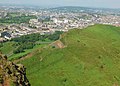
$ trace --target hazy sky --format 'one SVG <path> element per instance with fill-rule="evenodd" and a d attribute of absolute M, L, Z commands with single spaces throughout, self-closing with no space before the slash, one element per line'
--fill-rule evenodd
<path fill-rule="evenodd" d="M 31 5 L 46 6 L 80 6 L 95 7 L 100 7 L 115 8 L 120 8 L 120 0 L 0 0 L 0 3 L 4 4 L 8 3 L 9 4 L 19 4 L 23 5 L 21 4 L 27 5 Z"/>

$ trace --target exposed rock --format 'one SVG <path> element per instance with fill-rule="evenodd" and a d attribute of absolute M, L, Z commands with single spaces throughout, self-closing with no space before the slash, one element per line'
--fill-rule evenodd
<path fill-rule="evenodd" d="M 10 85 L 15 86 L 30 86 L 30 84 L 26 76 L 26 70 L 24 66 L 20 64 L 14 64 L 14 63 L 7 60 L 7 56 L 5 56 L 0 53 L 0 86 L 12 86 Z"/>

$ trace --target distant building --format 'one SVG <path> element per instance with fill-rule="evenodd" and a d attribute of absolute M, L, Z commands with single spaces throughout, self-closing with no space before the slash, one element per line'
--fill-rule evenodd
<path fill-rule="evenodd" d="M 32 24 L 39 22 L 38 21 L 38 19 L 30 19 L 29 23 Z"/>
<path fill-rule="evenodd" d="M 64 19 L 64 23 L 67 23 L 70 22 L 66 19 Z"/>
<path fill-rule="evenodd" d="M 11 34 L 6 31 L 4 33 L 3 31 L 0 35 L 2 37 L 9 40 L 11 39 Z"/>
<path fill-rule="evenodd" d="M 58 23 L 58 19 L 56 18 L 54 18 L 52 19 L 54 23 Z"/>

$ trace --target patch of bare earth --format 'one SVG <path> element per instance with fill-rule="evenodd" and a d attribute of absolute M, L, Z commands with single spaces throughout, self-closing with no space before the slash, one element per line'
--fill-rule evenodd
<path fill-rule="evenodd" d="M 54 46 L 56 47 L 54 48 L 65 48 L 65 45 L 59 40 L 56 41 L 49 45 Z"/>

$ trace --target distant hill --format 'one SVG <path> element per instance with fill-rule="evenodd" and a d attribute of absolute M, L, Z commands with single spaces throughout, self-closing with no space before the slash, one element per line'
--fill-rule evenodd
<path fill-rule="evenodd" d="M 19 64 L 20 63 L 24 64 L 27 69 L 27 76 L 32 86 L 119 86 L 120 84 L 120 27 L 116 27 L 107 25 L 94 25 L 82 30 L 76 29 L 71 30 L 67 32 L 62 35 L 60 41 L 62 41 L 56 44 L 62 46 L 64 43 L 64 47 L 58 48 L 60 47 L 54 47 L 54 45 L 50 45 L 36 51 L 27 56 L 30 57 L 23 60 L 20 60 Z"/>
<path fill-rule="evenodd" d="M 91 7 L 87 7 L 73 6 L 62 6 L 64 7 L 59 7 L 47 9 L 50 10 L 54 11 L 58 10 L 56 11 L 69 12 L 75 12 L 79 13 L 80 12 L 93 13 L 100 13 L 107 14 L 105 13 L 109 14 L 107 13 L 114 14 L 119 14 L 120 10 L 120 9 L 106 8 L 99 8 Z"/>

